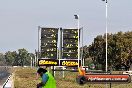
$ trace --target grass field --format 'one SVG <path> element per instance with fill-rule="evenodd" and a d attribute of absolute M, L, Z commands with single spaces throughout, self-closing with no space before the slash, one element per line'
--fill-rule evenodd
<path fill-rule="evenodd" d="M 15 68 L 14 71 L 14 88 L 36 88 L 37 83 L 39 83 L 39 80 L 36 79 L 36 69 L 34 68 L 35 69 L 31 68 Z M 55 78 L 57 83 L 57 88 L 106 88 L 107 85 L 107 88 L 110 88 L 110 86 L 110 84 L 88 84 L 88 83 L 84 85 L 80 85 L 76 83 L 76 79 L 77 73 L 75 72 L 65 72 L 65 78 L 62 77 L 62 73 L 60 72 L 56 72 Z M 132 88 L 132 83 L 128 83 L 130 84 L 112 84 L 112 87 L 111 88 L 128 88 Z M 118 72 L 113 72 L 116 73 Z"/>

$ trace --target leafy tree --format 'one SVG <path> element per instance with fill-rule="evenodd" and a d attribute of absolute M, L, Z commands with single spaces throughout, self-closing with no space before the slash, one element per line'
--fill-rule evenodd
<path fill-rule="evenodd" d="M 7 65 L 13 65 L 13 63 L 15 59 L 15 57 L 13 57 L 12 52 L 9 51 L 5 53 L 5 58 Z"/>
<path fill-rule="evenodd" d="M 19 58 L 18 62 L 22 65 L 21 66 L 27 65 L 28 61 L 29 61 L 28 52 L 27 50 L 23 48 L 24 49 L 18 49 L 18 60 Z"/>
<path fill-rule="evenodd" d="M 108 40 L 107 42 L 108 42 L 107 52 L 108 58 L 108 65 L 110 68 L 114 68 L 115 70 L 115 67 L 123 64 L 124 65 L 127 67 L 131 67 L 130 66 L 132 62 L 132 32 L 128 32 L 122 33 L 124 32 L 119 32 L 115 34 L 108 34 L 110 33 L 106 34 L 109 36 L 107 36 Z M 106 56 L 105 51 L 106 53 L 106 46 L 105 35 L 101 36 L 103 35 L 98 35 L 95 39 L 94 37 L 94 42 L 90 45 L 87 47 L 86 46 L 83 48 L 88 48 L 83 51 L 88 53 L 84 53 L 85 59 L 88 58 L 86 57 L 92 58 L 93 62 L 96 64 L 100 64 L 102 65 L 102 69 L 105 70 L 105 66 L 104 66 L 106 61 L 105 61 Z"/>
<path fill-rule="evenodd" d="M 3 53 L 0 53 L 0 66 L 3 65 L 5 65 L 5 57 Z"/>
<path fill-rule="evenodd" d="M 13 66 L 14 65 L 15 66 L 19 66 L 20 65 L 19 62 L 18 53 L 15 51 L 13 51 L 12 54 L 14 58 Z"/>

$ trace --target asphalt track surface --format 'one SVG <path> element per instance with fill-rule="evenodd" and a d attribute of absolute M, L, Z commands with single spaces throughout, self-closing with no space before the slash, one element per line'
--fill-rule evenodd
<path fill-rule="evenodd" d="M 0 88 L 2 86 L 10 74 L 9 70 L 10 68 L 6 66 L 0 66 Z"/>

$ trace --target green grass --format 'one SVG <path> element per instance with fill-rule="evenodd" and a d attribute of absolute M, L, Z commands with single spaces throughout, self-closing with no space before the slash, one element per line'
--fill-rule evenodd
<path fill-rule="evenodd" d="M 14 73 L 14 88 L 36 88 L 36 86 L 39 81 L 37 80 L 36 79 L 36 70 L 35 69 L 27 68 L 15 68 Z"/>
<path fill-rule="evenodd" d="M 14 71 L 14 88 L 36 88 L 37 83 L 39 83 L 39 80 L 36 79 L 36 69 L 34 68 L 30 69 L 32 68 L 15 68 Z M 87 83 L 84 85 L 80 85 L 76 83 L 76 76 L 79 74 L 75 72 L 65 72 L 65 78 L 62 77 L 62 72 L 56 72 L 55 78 L 57 83 L 57 88 L 105 88 L 107 85 L 107 88 L 110 88 L 109 86 L 111 85 L 109 84 L 93 84 Z M 112 88 L 132 88 L 132 83 L 128 83 L 130 84 L 112 84 Z M 122 72 L 113 72 L 113 74 L 120 73 Z"/>

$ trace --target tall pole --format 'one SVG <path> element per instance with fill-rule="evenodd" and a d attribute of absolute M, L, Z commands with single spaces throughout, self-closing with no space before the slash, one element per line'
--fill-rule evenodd
<path fill-rule="evenodd" d="M 36 53 L 36 49 L 35 52 L 34 56 L 35 60 L 35 65 L 34 63 L 35 67 L 37 66 L 36 62 L 37 64 L 37 59 L 36 55 L 37 57 Z"/>
<path fill-rule="evenodd" d="M 79 35 L 80 37 L 79 25 L 79 16 L 78 18 L 78 68 L 79 66 L 80 53 L 80 38 Z"/>
<path fill-rule="evenodd" d="M 109 1 L 105 0 L 106 12 L 105 10 L 106 14 L 105 12 L 106 18 L 106 73 L 108 70 L 108 64 L 107 51 L 108 46 L 107 43 L 108 45 L 107 39 L 107 35 L 108 23 L 108 2 Z M 111 88 L 111 82 L 110 84 L 110 88 Z M 107 84 L 106 83 L 106 88 L 107 88 Z"/>
<path fill-rule="evenodd" d="M 59 49 L 59 60 L 62 59 L 62 43 L 63 45 L 62 40 L 63 42 L 62 37 L 62 28 L 60 28 L 60 42 L 59 46 L 60 44 Z"/>
<path fill-rule="evenodd" d="M 108 26 L 107 28 L 108 22 L 108 14 L 107 16 L 108 12 L 108 1 L 107 0 L 103 0 L 101 1 L 105 1 L 106 11 L 105 12 L 106 24 L 105 23 L 106 27 L 106 70 L 105 68 L 106 72 L 108 71 L 107 66 L 108 68 L 108 64 L 107 53 L 107 47 L 108 49 L 107 45 L 108 47 L 107 42 L 108 44 L 107 39 L 107 30 Z"/>
<path fill-rule="evenodd" d="M 40 34 L 40 26 L 38 26 L 38 46 L 37 59 L 37 64 L 38 62 L 40 49 L 40 37 L 39 39 L 40 35 L 39 32 Z"/>
<path fill-rule="evenodd" d="M 82 30 L 82 57 L 81 55 L 82 58 L 81 59 L 83 60 L 82 63 L 83 61 L 83 65 L 84 67 L 84 63 L 83 53 L 83 27 Z"/>
<path fill-rule="evenodd" d="M 107 30 L 108 26 L 107 28 L 108 24 L 107 22 L 108 18 L 108 14 L 107 16 L 108 12 L 108 9 L 107 4 L 108 6 L 107 0 L 106 0 L 106 73 L 108 71 L 107 66 L 108 68 L 108 64 L 107 51 L 108 46 L 107 48 L 108 45 L 107 44 L 108 44 L 107 39 Z"/>
<path fill-rule="evenodd" d="M 79 64 L 80 54 L 80 37 L 79 36 L 80 36 L 79 23 L 79 15 L 74 15 L 75 17 L 76 20 L 77 18 L 77 24 L 78 34 L 78 66 L 79 68 Z"/>
<path fill-rule="evenodd" d="M 107 28 L 108 22 L 107 23 L 108 19 L 108 14 L 107 16 L 108 10 L 108 6 L 107 8 L 108 4 L 107 0 L 103 0 L 101 1 L 105 1 L 106 11 L 105 10 L 106 14 L 105 12 L 106 23 L 106 70 L 105 68 L 106 72 L 108 71 L 107 66 L 108 68 L 108 64 L 107 63 L 108 63 L 107 54 L 107 47 L 108 49 L 107 45 L 108 47 L 107 42 L 108 44 L 107 39 L 107 30 L 108 26 Z M 110 84 L 110 88 L 111 88 L 111 82 Z M 107 88 L 107 84 L 106 83 L 106 88 Z"/>

